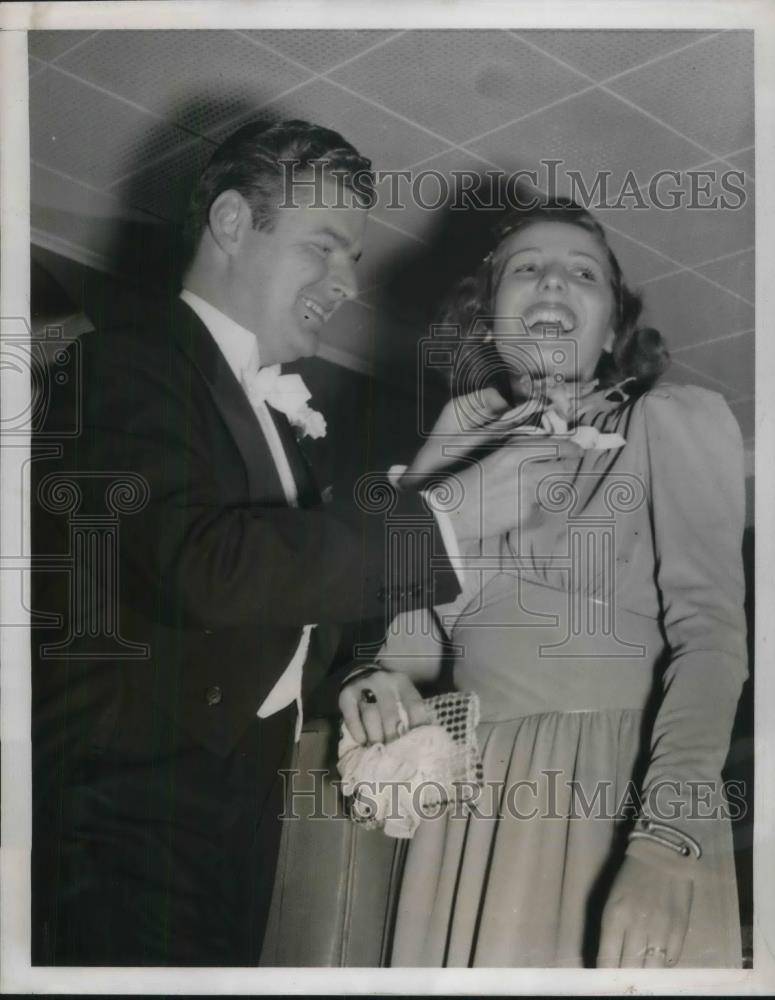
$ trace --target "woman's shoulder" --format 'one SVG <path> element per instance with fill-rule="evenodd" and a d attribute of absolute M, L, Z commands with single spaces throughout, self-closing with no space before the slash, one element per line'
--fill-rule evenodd
<path fill-rule="evenodd" d="M 731 447 L 743 447 L 738 425 L 724 397 L 718 392 L 694 385 L 661 381 L 636 400 L 633 409 L 633 415 L 644 423 L 648 438 L 666 438 L 676 445 L 683 436 L 698 442 L 702 438 L 714 440 L 720 446 L 725 442 Z"/>
<path fill-rule="evenodd" d="M 695 385 L 661 381 L 641 395 L 635 402 L 638 409 L 642 410 L 647 417 L 652 417 L 681 415 L 696 418 L 706 417 L 710 418 L 726 415 L 732 417 L 731 411 L 724 397 L 721 393 Z"/>

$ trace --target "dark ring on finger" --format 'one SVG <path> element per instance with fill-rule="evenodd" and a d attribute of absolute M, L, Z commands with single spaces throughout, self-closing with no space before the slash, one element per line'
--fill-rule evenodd
<path fill-rule="evenodd" d="M 372 705 L 377 703 L 377 697 L 373 690 L 366 688 L 361 691 L 360 697 L 360 701 L 366 704 L 370 704 Z"/>

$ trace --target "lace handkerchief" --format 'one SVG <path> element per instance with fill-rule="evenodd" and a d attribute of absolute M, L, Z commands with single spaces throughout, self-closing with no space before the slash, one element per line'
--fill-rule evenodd
<path fill-rule="evenodd" d="M 476 694 L 469 692 L 453 692 L 425 699 L 425 704 L 434 722 L 414 727 L 390 743 L 361 746 L 355 742 L 346 726 L 342 724 L 338 761 L 342 792 L 346 797 L 352 820 L 371 829 L 382 828 L 387 836 L 411 839 L 422 818 L 437 816 L 452 803 L 466 804 L 477 798 L 483 778 L 481 757 L 476 738 L 476 729 L 479 719 L 479 702 Z M 402 721 L 407 727 L 405 712 Z"/>

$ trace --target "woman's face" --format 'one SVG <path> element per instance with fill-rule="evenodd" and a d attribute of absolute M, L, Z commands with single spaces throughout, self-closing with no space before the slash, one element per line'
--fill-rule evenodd
<path fill-rule="evenodd" d="M 493 263 L 497 285 L 494 304 L 495 319 L 493 332 L 498 352 L 513 374 L 528 374 L 533 377 L 569 381 L 581 381 L 591 379 L 603 349 L 610 350 L 613 341 L 614 301 L 611 270 L 605 250 L 594 235 L 571 223 L 548 221 L 535 223 L 507 237 L 496 250 Z"/>

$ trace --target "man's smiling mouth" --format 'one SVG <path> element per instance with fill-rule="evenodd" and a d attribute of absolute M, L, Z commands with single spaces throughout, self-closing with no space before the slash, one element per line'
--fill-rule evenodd
<path fill-rule="evenodd" d="M 331 316 L 333 309 L 327 311 L 315 301 L 307 298 L 303 298 L 302 303 L 306 311 L 305 318 L 317 318 L 321 323 L 325 323 Z"/>

